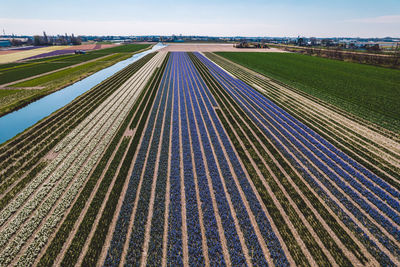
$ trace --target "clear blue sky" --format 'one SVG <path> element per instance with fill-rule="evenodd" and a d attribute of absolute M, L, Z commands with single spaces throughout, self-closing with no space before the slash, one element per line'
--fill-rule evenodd
<path fill-rule="evenodd" d="M 5 30 L 6 34 L 38 34 L 45 30 L 48 34 L 67 33 L 98 35 L 169 35 L 174 34 L 195 35 L 230 36 L 295 36 L 299 35 L 323 37 L 331 36 L 370 37 L 400 36 L 400 0 L 335 0 L 331 1 L 311 0 L 277 0 L 273 1 L 265 0 L 217 0 L 213 1 L 169 0 L 158 1 L 154 0 L 95 0 L 51 0 L 0 0 L 0 30 Z"/>

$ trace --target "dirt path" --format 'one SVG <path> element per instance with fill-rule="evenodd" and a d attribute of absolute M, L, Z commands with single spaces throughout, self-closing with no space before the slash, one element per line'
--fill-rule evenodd
<path fill-rule="evenodd" d="M 180 163 L 180 184 L 181 206 L 182 229 L 182 236 L 183 258 L 183 262 L 184 266 L 189 266 L 188 239 L 187 227 L 186 204 L 185 187 L 184 178 L 184 171 L 183 156 L 182 133 L 182 124 L 181 111 L 184 105 L 181 101 L 180 95 L 182 90 L 179 83 L 177 93 L 178 91 L 178 102 L 179 110 L 179 129 Z"/>
<path fill-rule="evenodd" d="M 0 90 L 38 90 L 46 88 L 44 86 L 28 87 L 4 87 L 0 86 Z"/>
<path fill-rule="evenodd" d="M 170 194 L 170 187 L 171 165 L 171 157 L 168 157 L 168 164 L 167 177 L 166 184 L 165 201 L 164 206 L 165 204 L 164 222 L 163 243 L 162 257 L 162 261 L 161 265 L 162 267 L 166 267 L 167 265 L 168 232 L 169 220 L 169 216 Z M 172 155 L 172 134 L 173 126 L 171 121 L 170 131 L 169 136 L 170 136 L 169 145 L 169 155 Z M 172 120 L 174 112 L 176 112 L 174 106 L 174 90 L 175 86 L 173 83 L 172 90 L 172 99 L 171 116 L 171 120 Z"/>

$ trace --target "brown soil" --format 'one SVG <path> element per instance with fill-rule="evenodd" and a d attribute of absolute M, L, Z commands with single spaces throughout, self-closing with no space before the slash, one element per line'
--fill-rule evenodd
<path fill-rule="evenodd" d="M 53 152 L 55 151 L 51 151 L 43 158 L 47 160 L 52 160 L 57 157 L 59 153 Z"/>

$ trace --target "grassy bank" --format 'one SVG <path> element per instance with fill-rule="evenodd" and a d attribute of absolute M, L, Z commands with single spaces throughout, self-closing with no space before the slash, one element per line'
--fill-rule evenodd
<path fill-rule="evenodd" d="M 279 80 L 347 111 L 393 131 L 400 131 L 400 79 L 400 71 L 392 69 L 339 61 L 297 54 L 228 52 L 219 52 L 218 54 L 226 58 L 251 69 L 255 71 Z"/>

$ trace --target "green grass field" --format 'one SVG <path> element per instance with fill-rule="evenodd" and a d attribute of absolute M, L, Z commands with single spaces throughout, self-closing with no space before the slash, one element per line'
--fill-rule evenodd
<path fill-rule="evenodd" d="M 400 132 L 400 70 L 390 69 L 354 63 L 345 62 L 298 54 L 280 53 L 219 52 L 218 54 L 226 58 L 253 70 L 279 80 L 347 111 L 391 130 Z"/>

